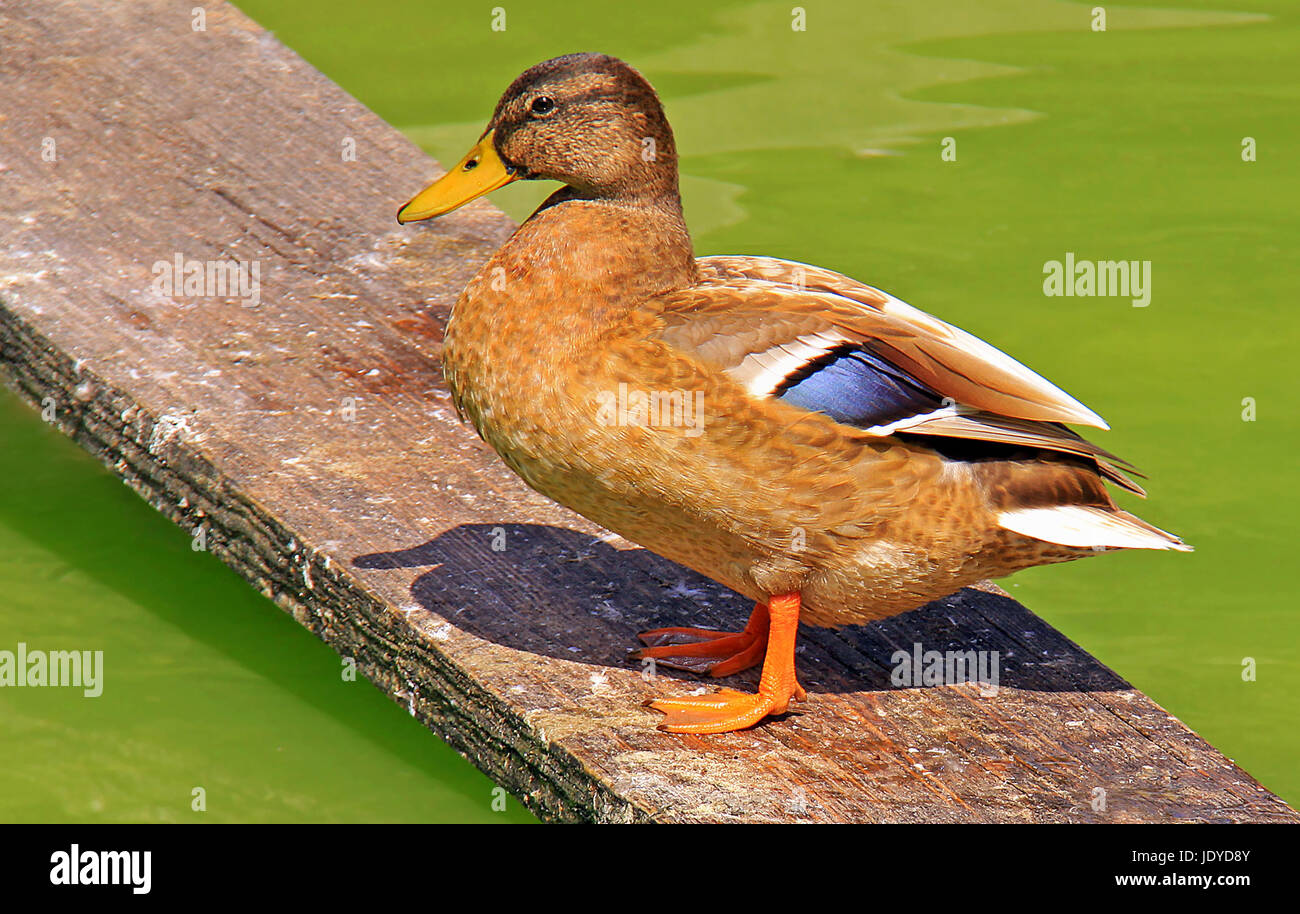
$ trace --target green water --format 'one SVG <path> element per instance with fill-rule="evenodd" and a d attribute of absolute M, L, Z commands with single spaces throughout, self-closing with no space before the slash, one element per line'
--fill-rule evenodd
<path fill-rule="evenodd" d="M 678 134 L 686 205 L 699 253 L 763 253 L 821 264 L 872 282 L 1001 346 L 1102 413 L 1115 429 L 1096 438 L 1149 472 L 1150 502 L 1125 504 L 1197 545 L 1193 555 L 1130 553 L 1025 572 L 1004 583 L 1010 591 L 1293 803 L 1299 802 L 1297 617 L 1287 558 L 1297 505 L 1295 459 L 1293 276 L 1300 275 L 1300 188 L 1293 153 L 1300 141 L 1300 11 L 1293 2 L 1147 2 L 1142 9 L 1108 7 L 1107 32 L 1090 30 L 1091 5 L 1033 0 L 808 4 L 807 31 L 792 31 L 790 3 L 509 4 L 505 32 L 491 30 L 491 7 L 392 0 L 300 3 L 246 0 L 239 5 L 378 113 L 445 161 L 457 159 L 476 137 L 502 88 L 526 65 L 563 52 L 598 49 L 627 58 L 658 85 Z M 367 684 L 338 682 L 338 659 L 83 456 L 6 399 L 0 407 L 5 485 L 0 492 L 0 632 L 24 631 L 29 642 L 114 649 L 114 689 L 101 698 L 0 693 L 2 731 L 22 739 L 23 752 L 0 772 L 0 819 L 424 819 L 501 821 L 523 814 L 491 812 L 491 785 Z M 1152 301 L 1143 309 L 1124 298 L 1045 298 L 1042 265 L 1071 251 L 1080 259 L 1152 261 Z M 513 185 L 493 199 L 519 219 L 550 187 Z M 208 813 L 189 812 L 191 787 L 208 788 Z M 1258 161 L 1242 162 L 1241 139 L 1255 137 Z M 956 162 L 940 159 L 942 138 L 955 138 Z M 1242 681 L 1243 658 L 1254 658 L 1257 681 Z M 390 209 L 418 188 L 393 187 Z M 1256 421 L 1242 421 L 1246 397 L 1256 401 Z"/>
<path fill-rule="evenodd" d="M 98 698 L 70 688 L 0 688 L 0 737 L 7 749 L 0 771 L 0 821 L 162 822 L 281 821 L 519 821 L 531 818 L 512 797 L 501 812 L 493 811 L 494 785 L 365 680 L 344 682 L 338 657 L 209 554 L 191 550 L 191 540 L 74 444 L 39 420 L 37 413 L 6 390 L 0 398 L 0 480 L 0 649 L 14 651 L 20 639 L 31 649 L 103 651 L 104 689 Z M 196 787 L 202 789 L 203 811 L 193 810 Z"/>

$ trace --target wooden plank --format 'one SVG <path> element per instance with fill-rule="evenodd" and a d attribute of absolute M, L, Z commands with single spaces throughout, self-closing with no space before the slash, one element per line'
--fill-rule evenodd
<path fill-rule="evenodd" d="M 513 226 L 482 202 L 427 226 L 398 228 L 394 208 L 435 171 L 420 151 L 229 5 L 207 3 L 206 32 L 192 31 L 191 3 L 33 0 L 0 9 L 0 86 L 8 103 L 0 117 L 0 358 L 7 381 L 33 402 L 53 404 L 56 423 L 179 525 L 204 528 L 211 549 L 542 817 L 561 821 L 1298 821 L 1296 813 L 1139 692 L 997 589 L 971 590 L 883 623 L 836 632 L 804 628 L 799 664 L 812 699 L 792 714 L 751 731 L 704 738 L 661 734 L 644 700 L 698 685 L 689 675 L 646 678 L 625 658 L 638 630 L 668 623 L 736 627 L 750 608 L 732 593 L 601 531 L 523 487 L 454 416 L 436 359 L 447 310 L 467 279 Z M 973 685 L 903 688 L 890 684 L 891 654 L 920 643 L 926 650 L 999 651 L 1002 688 L 988 699 Z M 161 294 L 153 266 L 176 259 L 259 264 L 260 300 Z"/>

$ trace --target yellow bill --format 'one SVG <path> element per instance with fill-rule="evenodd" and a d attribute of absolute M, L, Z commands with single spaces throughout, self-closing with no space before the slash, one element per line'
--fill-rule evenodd
<path fill-rule="evenodd" d="M 404 224 L 440 216 L 453 211 L 478 197 L 497 189 L 520 177 L 519 171 L 505 164 L 497 153 L 493 141 L 493 131 L 489 131 L 447 174 L 423 190 L 400 209 L 397 215 L 398 222 Z"/>

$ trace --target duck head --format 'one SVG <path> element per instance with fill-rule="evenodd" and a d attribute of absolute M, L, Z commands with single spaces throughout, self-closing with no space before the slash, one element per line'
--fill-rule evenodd
<path fill-rule="evenodd" d="M 447 174 L 419 193 L 398 211 L 398 222 L 407 223 L 443 215 L 514 180 L 549 179 L 566 184 L 566 197 L 679 205 L 677 181 L 677 156 L 672 133 L 655 90 L 636 70 L 617 58 L 602 54 L 580 53 L 554 58 L 533 66 L 518 77 L 504 93 L 479 141 Z"/>

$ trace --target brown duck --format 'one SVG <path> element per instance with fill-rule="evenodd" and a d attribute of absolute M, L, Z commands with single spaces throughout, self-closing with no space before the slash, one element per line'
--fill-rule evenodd
<path fill-rule="evenodd" d="M 670 731 L 710 733 L 746 728 L 804 698 L 793 665 L 798 621 L 829 627 L 868 622 L 910 610 L 982 579 L 1118 548 L 1189 549 L 1181 540 L 1116 507 L 1104 483 L 1143 494 L 1125 472 L 1132 467 L 1072 432 L 1064 422 L 1107 428 L 1100 416 L 994 347 L 881 291 L 829 270 L 762 256 L 695 257 L 681 208 L 674 137 L 653 87 L 629 65 L 603 54 L 573 54 L 534 65 L 508 87 L 478 143 L 453 169 L 399 210 L 401 223 L 437 217 L 516 179 L 548 179 L 562 183 L 468 284 L 450 314 L 444 349 L 445 374 L 459 411 L 531 487 L 598 523 L 757 601 L 743 633 L 677 627 L 645 632 L 639 656 L 720 677 L 763 663 L 757 695 L 732 690 L 652 701 Z"/>

